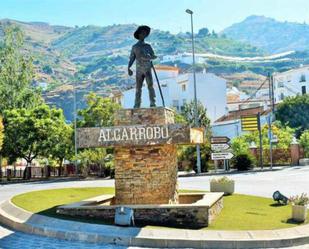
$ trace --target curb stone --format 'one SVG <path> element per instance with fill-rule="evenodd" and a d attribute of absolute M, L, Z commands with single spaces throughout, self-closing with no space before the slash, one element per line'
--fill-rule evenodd
<path fill-rule="evenodd" d="M 90 224 L 53 218 L 31 213 L 16 206 L 9 200 L 0 203 L 0 223 L 8 227 L 21 232 L 45 236 L 71 241 L 76 241 L 92 243 L 105 243 L 126 246 L 134 246 L 164 248 L 244 248 L 281 248 L 309 243 L 309 225 L 305 225 L 287 229 L 269 230 L 245 231 L 226 231 L 204 230 L 169 229 L 170 230 L 159 229 L 137 228 L 128 228 L 106 225 Z"/>

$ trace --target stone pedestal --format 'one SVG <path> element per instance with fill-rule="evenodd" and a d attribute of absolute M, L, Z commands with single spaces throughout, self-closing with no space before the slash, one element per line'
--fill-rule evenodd
<path fill-rule="evenodd" d="M 155 145 L 149 145 L 119 146 L 115 148 L 115 180 L 116 204 L 174 204 L 178 203 L 177 176 L 177 152 L 175 144 L 157 144 Z M 119 111 L 115 116 L 115 126 L 146 125 L 166 125 L 174 123 L 174 112 L 166 108 L 143 108 L 141 109 L 124 109 Z"/>

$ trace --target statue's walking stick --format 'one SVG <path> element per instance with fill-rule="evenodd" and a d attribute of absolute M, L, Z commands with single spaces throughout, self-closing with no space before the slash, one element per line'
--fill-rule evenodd
<path fill-rule="evenodd" d="M 151 61 L 151 65 L 153 69 L 155 76 L 158 86 L 160 94 L 162 101 L 163 107 L 165 107 L 165 103 L 164 98 L 163 96 L 161 87 L 159 81 L 155 68 L 152 62 Z"/>

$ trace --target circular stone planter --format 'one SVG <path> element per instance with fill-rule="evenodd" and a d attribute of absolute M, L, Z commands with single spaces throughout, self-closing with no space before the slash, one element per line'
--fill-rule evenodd
<path fill-rule="evenodd" d="M 226 182 L 222 182 L 210 181 L 210 192 L 224 192 L 224 195 L 230 195 L 234 193 L 235 187 L 235 182 L 233 181 Z"/>
<path fill-rule="evenodd" d="M 306 206 L 298 205 L 292 205 L 292 219 L 298 222 L 304 222 L 306 220 L 307 214 L 307 208 Z"/>

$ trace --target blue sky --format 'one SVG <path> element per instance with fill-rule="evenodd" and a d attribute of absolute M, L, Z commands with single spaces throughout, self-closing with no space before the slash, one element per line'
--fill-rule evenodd
<path fill-rule="evenodd" d="M 102 26 L 127 23 L 146 24 L 152 27 L 170 31 L 174 33 L 190 30 L 189 16 L 183 11 L 187 8 L 193 9 L 194 13 L 195 26 L 196 30 L 202 27 L 206 27 L 220 31 L 233 23 L 242 21 L 246 17 L 253 14 L 258 15 L 264 15 L 282 21 L 306 22 L 309 23 L 309 0 L 0 0 L 0 19 L 5 18 L 9 18 L 24 21 L 43 21 L 52 24 L 58 24 L 70 26 L 78 25 L 80 26 L 92 24 Z"/>

